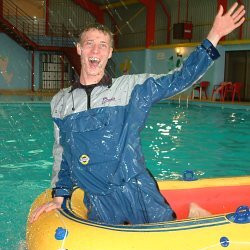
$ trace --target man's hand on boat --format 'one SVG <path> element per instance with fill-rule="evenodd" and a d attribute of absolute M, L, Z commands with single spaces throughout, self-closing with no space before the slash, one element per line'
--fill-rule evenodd
<path fill-rule="evenodd" d="M 54 197 L 52 201 L 44 204 L 36 209 L 35 210 L 30 217 L 29 222 L 32 223 L 38 219 L 38 218 L 42 213 L 52 211 L 52 210 L 61 208 L 62 202 L 63 204 L 64 197 Z"/>

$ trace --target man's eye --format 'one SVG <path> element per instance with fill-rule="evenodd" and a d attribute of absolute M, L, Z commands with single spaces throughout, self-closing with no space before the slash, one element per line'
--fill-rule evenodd
<path fill-rule="evenodd" d="M 107 48 L 107 44 L 100 44 L 100 48 Z"/>
<path fill-rule="evenodd" d="M 87 44 L 86 45 L 90 47 L 94 46 L 93 45 L 93 43 L 89 41 L 85 43 Z"/>

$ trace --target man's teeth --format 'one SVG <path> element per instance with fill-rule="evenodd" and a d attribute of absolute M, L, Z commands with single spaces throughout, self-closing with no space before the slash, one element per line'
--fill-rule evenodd
<path fill-rule="evenodd" d="M 95 57 L 90 57 L 89 60 L 91 62 L 100 62 L 100 59 Z"/>

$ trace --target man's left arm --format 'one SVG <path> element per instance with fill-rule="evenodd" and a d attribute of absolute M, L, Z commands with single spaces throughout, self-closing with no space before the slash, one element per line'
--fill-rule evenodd
<path fill-rule="evenodd" d="M 189 88 L 192 84 L 196 83 L 207 71 L 210 66 L 212 66 L 214 60 L 215 60 L 220 56 L 218 51 L 207 38 L 203 43 L 196 48 L 183 63 L 181 67 L 174 70 L 166 75 L 167 74 L 157 75 L 142 75 L 143 83 L 136 88 L 135 91 L 136 95 L 144 97 L 143 102 L 147 101 L 147 107 L 155 103 L 164 98 L 168 98 L 180 93 L 184 91 Z M 141 97 L 136 99 L 141 100 Z"/>
<path fill-rule="evenodd" d="M 216 16 L 212 27 L 207 37 L 200 46 L 197 47 L 195 51 L 191 53 L 189 57 L 184 62 L 181 68 L 175 70 L 167 75 L 150 75 L 139 88 L 139 94 L 146 97 L 145 99 L 151 104 L 156 102 L 163 98 L 171 97 L 183 91 L 184 91 L 197 81 L 205 74 L 208 69 L 219 56 L 217 49 L 215 47 L 219 41 L 222 37 L 228 34 L 238 27 L 244 22 L 245 18 L 244 19 L 245 10 L 243 5 L 237 8 L 238 4 L 236 2 L 228 11 L 228 12 L 223 15 L 223 8 L 221 5 Z"/>

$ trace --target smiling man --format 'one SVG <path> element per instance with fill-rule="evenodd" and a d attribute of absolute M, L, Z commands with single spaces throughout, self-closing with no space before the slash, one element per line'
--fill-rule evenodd
<path fill-rule="evenodd" d="M 77 46 L 77 52 L 79 56 L 80 54 L 82 68 L 81 69 L 80 82 L 86 84 L 86 85 L 91 84 L 98 83 L 102 79 L 108 59 L 111 58 L 113 49 L 113 38 L 112 34 L 105 26 L 97 24 L 98 25 L 92 25 L 86 28 L 80 35 L 80 40 Z"/>
<path fill-rule="evenodd" d="M 111 58 L 113 49 L 113 39 L 112 34 L 105 26 L 98 24 L 90 25 L 81 33 L 79 42 L 77 46 L 77 52 L 81 59 L 81 73 L 79 82 L 70 88 L 61 90 L 53 99 L 51 104 L 53 120 L 55 124 L 54 171 L 52 183 L 53 187 L 53 201 L 45 204 L 37 209 L 31 217 L 31 221 L 36 220 L 42 212 L 47 212 L 53 209 L 60 208 L 65 198 L 70 196 L 73 186 L 78 186 L 85 191 L 84 203 L 88 209 L 88 218 L 101 223 L 116 224 L 129 223 L 133 224 L 166 221 L 175 219 L 175 213 L 159 192 L 155 181 L 146 168 L 140 144 L 140 133 L 143 128 L 148 114 L 152 105 L 163 98 L 171 97 L 188 88 L 201 77 L 219 56 L 218 52 L 215 47 L 220 39 L 243 23 L 245 10 L 243 6 L 238 7 L 236 2 L 225 15 L 221 6 L 212 28 L 207 38 L 188 58 L 183 64 L 182 68 L 166 75 L 152 75 L 148 74 L 132 75 L 126 75 L 113 79 L 105 73 L 105 67 L 109 58 Z M 195 217 L 207 215 L 210 213 L 192 203 L 190 207 L 190 216 Z"/>

